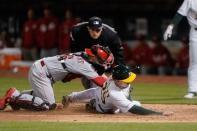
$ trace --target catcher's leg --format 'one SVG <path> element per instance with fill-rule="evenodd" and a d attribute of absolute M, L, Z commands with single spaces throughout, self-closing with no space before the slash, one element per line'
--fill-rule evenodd
<path fill-rule="evenodd" d="M 47 110 L 49 109 L 49 105 L 43 101 L 43 100 L 38 97 L 35 97 L 31 95 L 22 93 L 22 94 L 15 88 L 12 88 L 8 89 L 8 90 L 5 95 L 1 100 L 1 110 L 2 110 L 8 105 L 9 105 L 15 110 L 19 110 L 21 108 L 33 110 Z"/>
<path fill-rule="evenodd" d="M 51 79 L 47 76 L 49 73 L 46 67 L 41 64 L 41 61 L 36 61 L 31 68 L 30 72 L 29 73 L 29 82 L 32 88 L 33 92 L 33 96 L 35 96 L 39 98 L 44 101 L 44 102 L 49 104 L 49 110 L 56 109 L 56 106 L 54 94 L 52 84 L 53 83 Z"/>
<path fill-rule="evenodd" d="M 36 111 L 42 111 L 49 110 L 50 108 L 50 104 L 43 101 L 41 98 L 33 96 L 29 94 L 22 93 L 20 94 L 21 93 L 17 90 L 16 89 L 16 93 L 11 96 L 11 97 L 8 103 L 9 103 L 9 104 L 12 108 L 14 110 L 19 110 L 20 108 Z"/>

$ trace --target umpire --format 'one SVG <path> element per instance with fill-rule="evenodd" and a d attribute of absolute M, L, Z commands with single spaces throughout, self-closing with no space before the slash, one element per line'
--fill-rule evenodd
<path fill-rule="evenodd" d="M 77 52 L 82 51 L 86 48 L 90 48 L 92 45 L 99 44 L 106 47 L 108 46 L 115 58 L 115 64 L 120 64 L 124 63 L 123 52 L 123 47 L 121 43 L 121 41 L 115 30 L 111 27 L 105 24 L 103 24 L 102 19 L 98 17 L 91 17 L 88 22 L 84 22 L 80 23 L 73 27 L 70 37 L 71 37 L 71 52 Z"/>
<path fill-rule="evenodd" d="M 109 48 L 113 54 L 115 59 L 114 63 L 115 65 L 120 64 L 124 64 L 123 49 L 123 47 L 121 41 L 114 28 L 110 27 L 110 26 L 103 23 L 101 18 L 97 17 L 91 17 L 88 22 L 83 22 L 78 24 L 73 27 L 70 35 L 71 39 L 71 52 L 77 52 L 82 51 L 86 48 L 90 48 L 93 44 L 94 45 L 98 44 Z M 82 83 L 85 87 L 86 89 L 92 87 L 91 83 L 86 78 L 82 78 Z M 103 74 L 105 71 L 103 68 L 99 67 L 96 65 L 94 65 L 96 69 L 99 74 Z"/>

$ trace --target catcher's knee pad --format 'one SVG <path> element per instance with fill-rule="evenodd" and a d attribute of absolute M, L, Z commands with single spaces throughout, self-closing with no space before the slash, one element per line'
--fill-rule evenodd
<path fill-rule="evenodd" d="M 46 102 L 44 102 L 41 98 L 33 96 L 26 94 L 20 94 L 20 95 L 16 97 L 11 99 L 9 103 L 9 104 L 12 108 L 14 110 L 19 110 L 21 108 L 29 110 L 38 111 L 45 111 L 50 109 L 50 104 Z"/>

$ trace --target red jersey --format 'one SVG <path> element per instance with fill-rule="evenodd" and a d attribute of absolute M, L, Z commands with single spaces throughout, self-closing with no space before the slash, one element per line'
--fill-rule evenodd
<path fill-rule="evenodd" d="M 40 47 L 45 49 L 49 49 L 53 48 L 58 47 L 58 21 L 56 17 L 51 16 L 46 18 L 41 18 L 38 23 L 38 26 L 37 39 Z"/>
<path fill-rule="evenodd" d="M 64 52 L 70 49 L 70 32 L 72 28 L 76 23 L 77 25 L 77 21 L 74 19 L 68 19 L 70 20 L 66 20 L 61 23 L 59 27 L 59 51 L 62 53 L 66 53 Z"/>
<path fill-rule="evenodd" d="M 152 62 L 153 66 L 159 67 L 160 66 L 165 66 L 172 65 L 173 63 L 173 61 L 170 53 L 166 47 L 161 44 L 158 46 L 158 45 L 153 48 L 152 51 Z"/>
<path fill-rule="evenodd" d="M 135 64 L 142 65 L 150 65 L 151 61 L 151 50 L 148 45 L 147 43 L 142 43 L 144 44 L 140 44 L 135 48 L 133 49 L 132 54 L 132 58 L 135 62 Z"/>
<path fill-rule="evenodd" d="M 36 46 L 37 42 L 36 44 L 36 36 L 35 38 L 37 26 L 37 21 L 32 19 L 33 20 L 28 20 L 24 23 L 23 27 L 22 38 L 23 41 L 22 46 L 24 48 L 29 49 Z"/>

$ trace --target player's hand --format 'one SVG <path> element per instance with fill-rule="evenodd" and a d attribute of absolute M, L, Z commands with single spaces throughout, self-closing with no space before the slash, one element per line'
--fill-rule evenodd
<path fill-rule="evenodd" d="M 164 36 L 164 40 L 168 40 L 169 37 L 170 39 L 172 35 L 172 31 L 174 27 L 171 23 L 170 26 L 169 24 L 165 32 L 163 38 Z"/>

